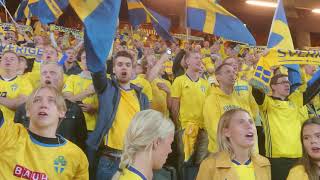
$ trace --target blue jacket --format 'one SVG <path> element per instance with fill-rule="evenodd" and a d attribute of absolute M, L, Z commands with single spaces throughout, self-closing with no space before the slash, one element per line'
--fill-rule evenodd
<path fill-rule="evenodd" d="M 92 78 L 96 93 L 98 94 L 99 103 L 98 116 L 96 125 L 95 129 L 88 137 L 86 142 L 88 147 L 92 150 L 97 150 L 101 142 L 112 126 L 118 107 L 120 99 L 120 88 L 118 82 L 112 75 L 111 79 L 106 77 L 106 70 L 95 73 L 92 73 Z M 131 88 L 135 90 L 140 104 L 140 110 L 144 110 L 149 108 L 149 102 L 147 96 L 141 92 L 141 88 L 132 84 L 131 83 Z"/>

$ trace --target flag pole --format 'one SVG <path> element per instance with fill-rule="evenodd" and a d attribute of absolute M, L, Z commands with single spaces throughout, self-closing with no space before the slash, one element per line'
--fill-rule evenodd
<path fill-rule="evenodd" d="M 187 25 L 187 1 L 189 0 L 186 0 L 185 3 L 185 20 L 184 18 L 185 22 L 185 26 L 186 32 L 187 43 L 189 43 L 189 29 Z"/>
<path fill-rule="evenodd" d="M 1 5 L 5 8 L 6 14 L 6 22 L 8 22 L 7 15 L 8 14 L 14 24 L 17 25 L 16 21 L 14 19 L 11 15 L 6 6 L 2 1 L 3 0 L 0 0 Z"/>

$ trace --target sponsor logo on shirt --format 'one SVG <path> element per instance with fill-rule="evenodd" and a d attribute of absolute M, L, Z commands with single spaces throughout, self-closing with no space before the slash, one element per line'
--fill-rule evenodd
<path fill-rule="evenodd" d="M 67 162 L 64 157 L 65 156 L 58 156 L 54 161 L 54 166 L 55 172 L 59 174 L 63 173 L 63 171 L 64 171 L 67 164 Z"/>
<path fill-rule="evenodd" d="M 20 177 L 21 179 L 36 180 L 48 180 L 48 176 L 44 173 L 43 173 L 32 171 L 27 168 L 20 165 L 16 165 L 14 169 L 13 175 L 17 177 Z"/>
<path fill-rule="evenodd" d="M 248 91 L 248 86 L 235 86 L 234 89 L 236 91 Z"/>

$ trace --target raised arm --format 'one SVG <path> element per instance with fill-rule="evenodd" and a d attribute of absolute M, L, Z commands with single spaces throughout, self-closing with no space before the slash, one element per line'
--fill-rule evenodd
<path fill-rule="evenodd" d="M 252 94 L 255 100 L 258 105 L 262 105 L 265 99 L 265 93 L 264 93 L 258 89 L 254 87 L 252 87 Z"/>
<path fill-rule="evenodd" d="M 311 80 L 308 81 L 308 86 L 306 90 L 303 94 L 303 102 L 304 106 L 306 104 L 318 94 L 320 90 L 320 70 L 318 70 L 313 76 Z"/>

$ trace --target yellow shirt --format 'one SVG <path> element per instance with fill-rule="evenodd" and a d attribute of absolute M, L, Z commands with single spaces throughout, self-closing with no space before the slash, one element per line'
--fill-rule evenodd
<path fill-rule="evenodd" d="M 195 82 L 193 81 L 185 74 L 176 78 L 173 83 L 171 97 L 180 99 L 179 119 L 181 123 L 182 128 L 186 128 L 184 127 L 189 123 L 197 123 L 201 129 L 204 127 L 203 116 L 203 107 L 205 100 L 206 96 L 208 95 L 209 83 L 205 80 L 201 78 L 199 78 L 199 80 Z"/>
<path fill-rule="evenodd" d="M 131 83 L 136 85 L 142 88 L 142 92 L 148 97 L 149 102 L 152 102 L 153 95 L 152 94 L 152 88 L 150 82 L 145 79 L 143 75 L 138 75 L 135 79 L 130 81 Z"/>
<path fill-rule="evenodd" d="M 167 60 L 164 64 L 165 68 L 165 72 L 169 75 L 172 75 L 173 73 L 172 69 L 173 65 L 173 61 L 169 60 Z"/>
<path fill-rule="evenodd" d="M 79 75 L 73 75 L 69 76 L 66 82 L 64 87 L 63 92 L 69 92 L 75 95 L 79 94 L 89 88 L 90 85 L 92 85 L 92 81 L 93 80 L 82 77 Z M 97 117 L 97 113 L 92 114 L 86 113 L 88 112 L 83 112 L 84 114 L 87 127 L 87 129 L 92 131 L 93 130 L 95 129 L 96 121 Z M 97 108 L 98 106 L 98 99 L 96 94 L 87 97 L 82 100 L 82 103 L 92 105 Z"/>
<path fill-rule="evenodd" d="M 119 180 L 147 180 L 147 178 L 140 172 L 136 169 L 131 166 L 129 166 L 129 167 L 123 170 L 123 174 L 120 175 Z"/>
<path fill-rule="evenodd" d="M 0 96 L 3 97 L 10 99 L 13 99 L 18 97 L 22 95 L 26 96 L 30 95 L 33 90 L 32 87 L 31 83 L 26 79 L 23 78 L 19 76 L 16 77 L 16 78 L 9 80 L 5 80 L 2 78 L 0 78 Z M 3 105 L 0 105 L 0 108 L 3 113 L 4 118 L 8 120 L 12 120 L 13 122 L 15 111 Z"/>
<path fill-rule="evenodd" d="M 253 163 L 250 161 L 252 160 L 250 160 L 244 164 L 241 164 L 233 160 L 232 166 L 235 170 L 239 178 L 237 179 L 242 180 L 256 180 L 255 175 Z"/>
<path fill-rule="evenodd" d="M 35 71 L 31 72 L 28 72 L 22 75 L 21 74 L 22 78 L 27 79 L 28 79 L 31 84 L 33 88 L 37 88 L 39 86 L 40 82 L 40 71 Z"/>
<path fill-rule="evenodd" d="M 206 57 L 202 59 L 202 61 L 205 67 L 205 70 L 208 71 L 210 69 L 214 69 L 215 67 L 211 59 L 211 57 Z"/>
<path fill-rule="evenodd" d="M 219 120 L 223 113 L 229 110 L 237 108 L 242 108 L 248 111 L 251 117 L 256 118 L 258 114 L 258 107 L 251 93 L 245 92 L 243 87 L 243 90 L 239 91 L 234 90 L 232 94 L 228 95 L 223 92 L 219 87 L 211 87 L 211 94 L 206 98 L 203 109 L 203 114 L 205 126 L 208 134 L 209 140 L 208 150 L 211 152 L 217 152 L 217 139 L 216 135 L 217 135 L 218 124 Z M 251 92 L 248 88 L 247 91 Z"/>
<path fill-rule="evenodd" d="M 33 64 L 32 72 L 33 72 L 35 71 L 40 72 L 40 68 L 42 63 L 41 59 L 40 61 L 36 60 L 35 60 Z"/>
<path fill-rule="evenodd" d="M 200 52 L 203 56 L 210 55 L 211 53 L 210 48 L 205 49 L 207 48 L 202 48 L 201 47 Z"/>
<path fill-rule="evenodd" d="M 115 118 L 112 125 L 111 129 L 109 130 L 107 144 L 110 147 L 114 149 L 121 150 L 123 149 L 123 144 L 125 135 L 131 121 L 135 114 L 140 111 L 140 106 L 135 90 L 122 90 L 121 88 L 121 95 L 120 100 L 116 114 Z"/>
<path fill-rule="evenodd" d="M 167 95 L 165 91 L 159 89 L 157 85 L 159 83 L 165 83 L 169 89 L 171 89 L 171 85 L 170 82 L 164 79 L 156 78 L 157 79 L 153 80 L 151 84 L 152 88 L 153 99 L 152 103 L 151 108 L 158 111 L 162 113 L 167 117 L 169 117 L 169 112 L 167 104 Z"/>
<path fill-rule="evenodd" d="M 300 142 L 300 132 L 302 124 L 305 119 L 302 119 L 301 112 L 300 110 L 303 106 L 303 94 L 297 91 L 296 91 L 289 96 L 288 101 L 282 101 L 265 95 L 265 99 L 262 105 L 259 106 L 262 117 L 264 127 L 265 131 L 266 141 L 266 156 L 274 158 L 284 157 L 289 158 L 298 158 L 302 156 L 302 146 Z"/>
<path fill-rule="evenodd" d="M 87 180 L 89 179 L 88 170 L 88 161 L 81 149 L 69 141 L 63 138 L 63 142 L 60 144 L 46 144 L 37 140 L 29 134 L 27 130 L 20 124 L 15 124 L 9 120 L 0 120 L 0 150 L 1 154 L 0 159 L 1 168 L 0 175 L 0 179 L 7 180 L 40 179 L 71 180 L 69 179 Z"/>
<path fill-rule="evenodd" d="M 309 180 L 307 172 L 305 170 L 304 166 L 300 165 L 296 165 L 298 166 L 295 166 L 291 169 L 287 178 L 287 180 Z"/>

